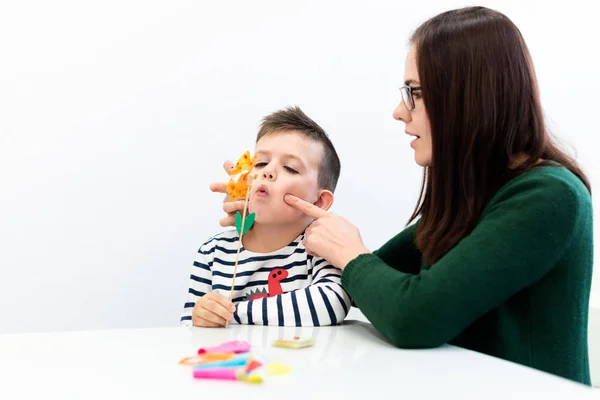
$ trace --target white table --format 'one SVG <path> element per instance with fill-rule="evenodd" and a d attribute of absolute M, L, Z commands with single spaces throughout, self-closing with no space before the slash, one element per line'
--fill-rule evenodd
<path fill-rule="evenodd" d="M 318 399 L 392 398 L 407 399 L 538 399 L 600 399 L 600 391 L 527 368 L 452 346 L 428 350 L 401 350 L 388 345 L 360 313 L 353 312 L 342 326 L 315 328 L 287 328 L 252 326 L 231 326 L 226 329 L 209 329 L 177 327 L 169 328 L 69 332 L 38 334 L 0 334 L 0 399 L 210 399 L 233 398 L 243 400 L 254 398 L 265 400 L 267 395 L 276 400 L 291 398 Z M 178 365 L 179 359 L 196 354 L 197 348 L 219 344 L 229 340 L 249 340 L 254 352 L 292 367 L 292 372 L 286 376 L 267 377 L 262 384 L 253 385 L 242 382 L 197 380 L 192 378 L 191 367 Z M 300 350 L 279 349 L 271 346 L 273 339 L 295 335 L 315 337 L 315 346 Z"/>

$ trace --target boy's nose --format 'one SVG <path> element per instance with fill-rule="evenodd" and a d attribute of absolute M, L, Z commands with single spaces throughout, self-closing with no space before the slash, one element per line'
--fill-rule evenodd
<path fill-rule="evenodd" d="M 270 180 L 271 180 L 275 179 L 275 176 L 273 172 L 264 172 L 263 175 L 263 179 Z"/>

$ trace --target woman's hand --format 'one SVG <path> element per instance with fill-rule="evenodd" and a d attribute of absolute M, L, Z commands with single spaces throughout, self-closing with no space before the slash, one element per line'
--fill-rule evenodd
<path fill-rule="evenodd" d="M 235 225 L 235 215 L 237 211 L 243 212 L 244 206 L 244 200 L 232 201 L 227 194 L 227 182 L 217 182 L 210 185 L 210 189 L 212 192 L 216 192 L 225 194 L 225 197 L 223 201 L 223 210 L 227 215 L 226 217 L 222 218 L 219 222 L 221 226 L 226 227 Z M 230 161 L 226 161 L 223 166 L 226 172 L 229 172 L 230 169 L 234 168 L 234 164 Z"/>
<path fill-rule="evenodd" d="M 311 254 L 317 255 L 324 258 L 334 266 L 343 270 L 349 262 L 361 254 L 370 253 L 363 243 L 359 230 L 351 223 L 346 219 L 335 214 L 324 210 L 288 193 L 284 198 L 286 203 L 316 220 L 307 227 L 303 243 L 307 251 Z"/>

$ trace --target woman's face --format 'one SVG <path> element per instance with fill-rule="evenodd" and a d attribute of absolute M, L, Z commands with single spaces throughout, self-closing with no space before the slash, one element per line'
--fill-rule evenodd
<path fill-rule="evenodd" d="M 417 71 L 416 54 L 415 46 L 413 45 L 408 54 L 405 63 L 405 72 L 404 77 L 406 86 L 409 86 L 412 90 L 412 96 L 414 103 L 414 109 L 409 111 L 407 105 L 402 100 L 393 112 L 394 119 L 405 122 L 405 133 L 415 138 L 411 141 L 410 146 L 415 150 L 415 160 L 418 165 L 425 167 L 430 166 L 432 162 L 432 143 L 430 122 L 422 99 L 419 76 Z"/>

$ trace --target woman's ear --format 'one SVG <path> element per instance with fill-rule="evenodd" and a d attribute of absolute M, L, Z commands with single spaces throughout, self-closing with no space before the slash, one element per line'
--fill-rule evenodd
<path fill-rule="evenodd" d="M 332 205 L 334 200 L 334 196 L 332 192 L 328 190 L 322 190 L 319 192 L 319 196 L 317 199 L 313 204 L 318 207 L 326 211 L 330 210 L 329 209 Z"/>

